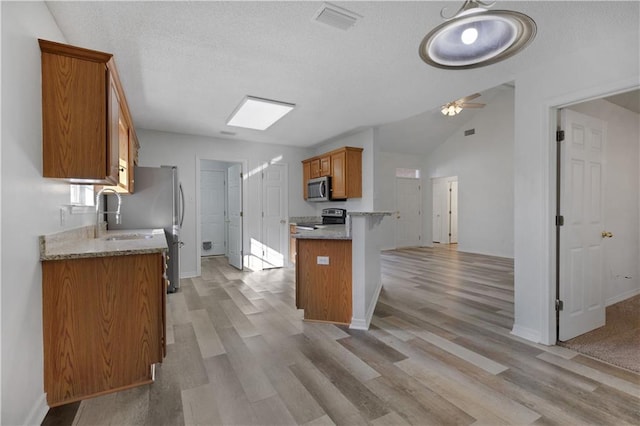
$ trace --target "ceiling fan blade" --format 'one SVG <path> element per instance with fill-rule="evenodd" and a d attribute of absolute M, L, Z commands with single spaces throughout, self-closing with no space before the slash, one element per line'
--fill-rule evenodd
<path fill-rule="evenodd" d="M 476 94 L 469 95 L 458 100 L 457 102 L 464 102 L 472 100 L 482 95 L 479 93 L 474 93 Z"/>
<path fill-rule="evenodd" d="M 464 108 L 482 108 L 487 104 L 479 103 L 463 103 L 461 106 Z"/>

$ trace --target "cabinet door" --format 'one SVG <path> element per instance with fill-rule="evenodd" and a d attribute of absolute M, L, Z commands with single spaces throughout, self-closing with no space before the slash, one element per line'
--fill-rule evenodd
<path fill-rule="evenodd" d="M 56 406 L 104 393 L 151 382 L 151 365 L 163 360 L 163 310 L 162 259 L 160 254 L 143 254 L 141 255 L 115 256 L 42 262 L 43 281 L 44 384 L 49 406 Z"/>
<path fill-rule="evenodd" d="M 320 177 L 320 159 L 314 159 L 310 161 L 311 170 L 311 174 L 310 177 L 313 178 L 311 179 Z"/>
<path fill-rule="evenodd" d="M 129 169 L 130 171 L 129 162 L 129 127 L 124 119 L 124 115 L 120 109 L 118 124 L 119 134 L 119 182 L 118 186 L 129 193 Z"/>
<path fill-rule="evenodd" d="M 303 189 L 303 196 L 306 201 L 308 197 L 308 189 L 307 184 L 308 180 L 311 178 L 311 165 L 309 161 L 306 161 L 302 163 L 303 169 L 303 177 L 302 181 Z"/>
<path fill-rule="evenodd" d="M 331 195 L 332 199 L 347 199 L 346 166 L 346 151 L 341 151 L 331 155 L 331 159 L 332 193 Z"/>
<path fill-rule="evenodd" d="M 319 160 L 320 162 L 320 176 L 330 176 L 331 174 L 331 157 L 329 156 L 325 156 L 327 157 L 323 157 Z"/>
<path fill-rule="evenodd" d="M 57 54 L 42 52 L 42 110 L 43 132 L 43 177 L 84 179 L 116 184 L 117 180 L 117 160 L 112 171 L 110 163 L 111 158 L 106 147 L 108 106 L 107 94 L 110 89 L 109 74 L 104 64 Z"/>
<path fill-rule="evenodd" d="M 107 168 L 110 178 L 120 183 L 120 134 L 120 116 L 121 118 L 120 102 L 115 84 L 110 77 L 109 106 L 108 124 L 107 145 L 107 156 L 108 160 L 107 164 Z"/>

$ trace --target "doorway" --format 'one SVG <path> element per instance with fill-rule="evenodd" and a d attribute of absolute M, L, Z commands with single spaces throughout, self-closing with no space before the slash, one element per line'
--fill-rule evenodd
<path fill-rule="evenodd" d="M 242 164 L 238 163 L 204 159 L 200 159 L 198 163 L 199 167 L 198 250 L 200 258 L 211 256 L 226 256 L 230 265 L 238 269 L 243 269 L 242 248 Z"/>
<path fill-rule="evenodd" d="M 557 144 L 557 214 L 560 218 L 556 231 L 556 341 L 562 342 L 582 335 L 605 324 L 605 312 L 609 311 L 608 307 L 640 293 L 638 262 L 640 255 L 640 179 L 639 114 L 640 98 L 637 89 L 632 96 L 635 100 L 628 108 L 617 104 L 610 97 L 569 105 L 558 111 L 558 123 L 564 134 L 564 141 Z"/>
<path fill-rule="evenodd" d="M 432 239 L 434 243 L 445 244 L 458 244 L 458 180 L 457 176 L 449 176 L 451 177 L 432 178 L 433 208 L 432 231 Z"/>

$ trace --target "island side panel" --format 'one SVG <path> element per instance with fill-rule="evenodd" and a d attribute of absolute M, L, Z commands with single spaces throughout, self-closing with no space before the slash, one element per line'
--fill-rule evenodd
<path fill-rule="evenodd" d="M 350 324 L 352 313 L 351 263 L 352 255 L 351 240 L 311 239 L 299 239 L 297 241 L 297 285 L 298 307 L 304 309 L 304 320 L 323 321 L 342 324 Z M 328 265 L 318 264 L 318 257 L 328 257 Z"/>

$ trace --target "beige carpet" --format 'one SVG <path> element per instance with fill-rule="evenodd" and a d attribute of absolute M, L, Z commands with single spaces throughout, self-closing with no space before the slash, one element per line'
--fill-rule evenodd
<path fill-rule="evenodd" d="M 633 371 L 640 373 L 640 294 L 606 308 L 606 324 L 602 327 L 562 343 L 562 345 L 578 352 Z"/>

